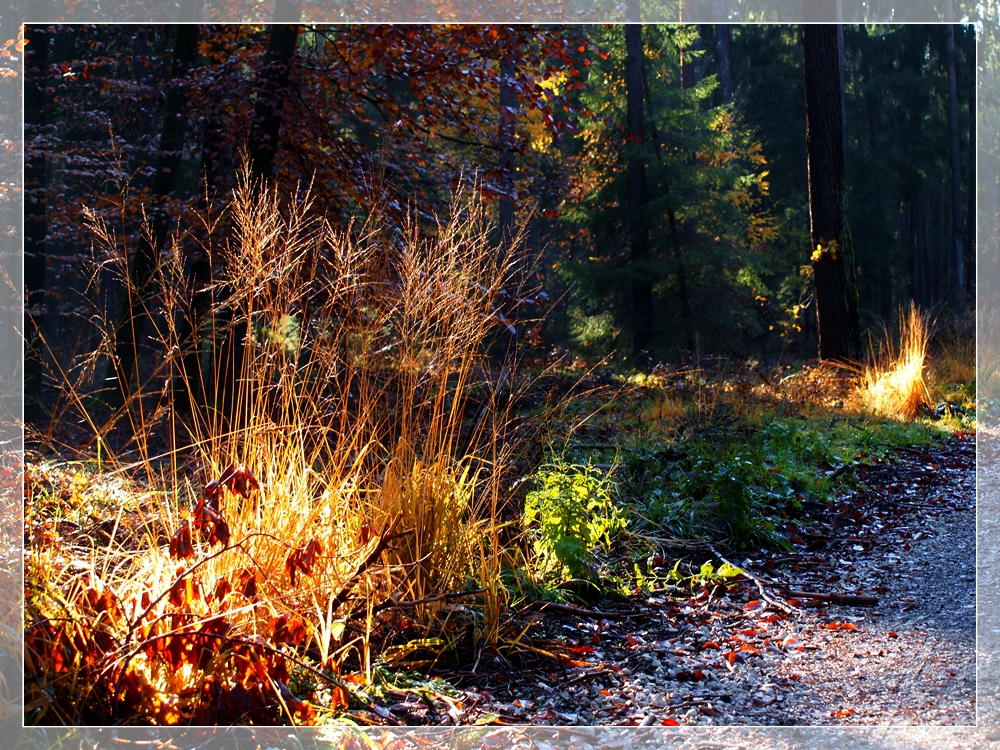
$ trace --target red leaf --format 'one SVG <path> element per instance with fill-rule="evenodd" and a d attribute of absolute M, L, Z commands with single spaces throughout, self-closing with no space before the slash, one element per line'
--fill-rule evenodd
<path fill-rule="evenodd" d="M 680 724 L 677 720 L 667 718 L 662 721 L 660 725 L 667 726 L 680 726 Z"/>
<path fill-rule="evenodd" d="M 580 645 L 568 649 L 569 653 L 578 654 L 585 654 L 592 653 L 596 650 L 592 646 L 586 645 Z"/>
<path fill-rule="evenodd" d="M 283 614 L 271 620 L 269 627 L 272 633 L 271 638 L 275 644 L 285 643 L 298 647 L 310 636 L 310 624 L 297 614 L 287 615 Z"/>
<path fill-rule="evenodd" d="M 229 483 L 230 488 L 235 494 L 239 494 L 246 499 L 250 499 L 251 493 L 255 490 L 259 490 L 260 485 L 252 473 L 246 467 L 241 465 L 236 471 Z"/>
<path fill-rule="evenodd" d="M 375 533 L 369 523 L 364 522 L 360 528 L 359 539 L 361 545 L 366 545 L 374 534 Z"/>
<path fill-rule="evenodd" d="M 210 545 L 217 543 L 227 546 L 230 540 L 230 531 L 227 523 L 220 518 L 213 526 L 212 531 L 207 540 Z"/>
<path fill-rule="evenodd" d="M 174 558 L 182 558 L 186 559 L 192 557 L 195 553 L 193 548 L 191 528 L 189 523 L 186 523 L 178 529 L 172 537 L 169 548 L 170 556 Z"/>
<path fill-rule="evenodd" d="M 238 575 L 237 580 L 237 586 L 246 599 L 253 599 L 257 593 L 257 585 L 254 571 L 248 568 L 244 568 Z"/>
<path fill-rule="evenodd" d="M 220 603 L 225 600 L 229 593 L 231 593 L 233 589 L 228 579 L 222 576 L 218 581 L 214 591 L 214 597 L 215 601 Z"/>

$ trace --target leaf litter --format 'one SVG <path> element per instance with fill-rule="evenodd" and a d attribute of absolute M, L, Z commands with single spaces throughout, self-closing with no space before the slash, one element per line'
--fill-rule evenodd
<path fill-rule="evenodd" d="M 789 531 L 794 551 L 769 551 L 730 561 L 759 577 L 771 596 L 794 607 L 791 615 L 762 600 L 756 584 L 743 578 L 737 586 L 702 588 L 681 601 L 661 593 L 605 602 L 574 617 L 571 606 L 546 612 L 532 620 L 522 643 L 537 657 L 534 661 L 499 655 L 473 673 L 441 673 L 462 690 L 461 723 L 557 725 L 970 725 L 975 723 L 975 433 L 959 432 L 940 448 L 901 451 L 898 460 L 858 468 L 863 483 L 827 505 L 811 504 Z M 865 606 L 837 604 L 836 596 L 878 600 Z M 796 598 L 788 593 L 802 590 L 818 597 Z M 640 614 L 617 618 L 615 611 L 634 611 Z"/>

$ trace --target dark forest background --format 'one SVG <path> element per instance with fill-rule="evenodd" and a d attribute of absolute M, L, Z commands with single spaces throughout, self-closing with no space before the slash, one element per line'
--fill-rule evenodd
<path fill-rule="evenodd" d="M 101 268 L 90 223 L 101 219 L 113 230 L 138 288 L 149 288 L 156 259 L 175 235 L 185 250 L 185 272 L 196 298 L 224 260 L 225 248 L 205 242 L 205 217 L 222 223 L 244 158 L 250 160 L 253 177 L 276 185 L 287 202 L 311 188 L 313 207 L 339 228 L 371 219 L 402 233 L 409 217 L 432 227 L 462 183 L 482 193 L 495 215 L 498 253 L 518 231 L 537 261 L 525 278 L 534 301 L 555 301 L 543 326 L 518 325 L 518 345 L 547 353 L 557 347 L 589 360 L 611 355 L 644 364 L 714 353 L 753 358 L 816 357 L 817 338 L 812 277 L 802 30 L 799 26 L 543 26 L 28 26 L 26 30 L 25 273 L 29 311 L 46 343 L 29 331 L 26 376 L 29 410 L 44 388 L 42 360 L 53 355 L 67 367 L 74 353 L 96 351 L 99 331 L 89 320 L 95 295 L 120 336 L 145 336 L 142 326 L 124 325 L 123 285 Z M 846 157 L 846 210 L 854 251 L 861 329 L 877 331 L 910 299 L 941 316 L 966 316 L 976 293 L 972 166 L 975 37 L 973 26 L 841 26 L 839 31 L 843 140 Z"/>

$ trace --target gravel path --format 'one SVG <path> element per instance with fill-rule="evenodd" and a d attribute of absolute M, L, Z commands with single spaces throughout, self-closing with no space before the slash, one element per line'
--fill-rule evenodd
<path fill-rule="evenodd" d="M 540 618 L 532 637 L 576 644 L 578 665 L 503 672 L 491 670 L 488 684 L 465 685 L 461 724 L 492 716 L 527 727 L 372 727 L 370 736 L 382 747 L 575 750 L 635 748 L 690 750 L 746 750 L 763 747 L 775 750 L 1000 750 L 1000 594 L 993 583 L 1000 574 L 1000 429 L 993 435 L 980 430 L 978 537 L 972 536 L 976 524 L 975 463 L 972 440 L 953 441 L 935 453 L 908 455 L 903 472 L 891 467 L 870 483 L 883 495 L 842 499 L 842 508 L 866 509 L 854 522 L 841 512 L 828 539 L 809 540 L 809 552 L 768 568 L 764 559 L 733 560 L 755 572 L 815 590 L 878 594 L 877 607 L 802 607 L 790 617 L 752 600 L 752 586 L 743 599 L 696 600 L 681 604 L 651 596 L 645 603 L 650 615 L 639 620 L 603 619 L 561 613 Z M 287 728 L 209 730 L 189 729 L 172 736 L 178 747 L 281 747 L 289 741 Z M 147 728 L 67 729 L 65 738 L 80 747 L 103 746 L 108 740 L 148 744 Z M 338 728 L 296 732 L 296 746 L 365 746 L 340 735 Z M 666 719 L 682 726 L 661 726 Z"/>
<path fill-rule="evenodd" d="M 576 657 L 575 665 L 560 671 L 551 665 L 483 683 L 470 690 L 467 721 L 491 713 L 514 724 L 577 726 L 574 732 L 598 731 L 590 740 L 615 747 L 610 729 L 582 730 L 582 726 L 633 724 L 628 740 L 641 745 L 643 727 L 659 727 L 647 740 L 670 747 L 752 747 L 765 736 L 777 747 L 975 747 L 1000 735 L 976 728 L 976 646 L 975 439 L 967 436 L 952 440 L 939 451 L 907 453 L 899 463 L 867 469 L 868 490 L 844 497 L 822 519 L 816 539 L 804 539 L 797 555 L 732 560 L 750 571 L 812 591 L 878 595 L 877 606 L 810 605 L 804 599 L 789 617 L 760 599 L 751 585 L 743 597 L 680 604 L 653 596 L 645 602 L 652 616 L 636 621 L 574 616 L 565 612 L 545 617 L 530 633 L 541 649 L 564 643 Z M 997 725 L 1000 680 L 988 677 L 999 667 L 980 651 L 981 690 L 991 691 L 981 726 Z M 1000 546 L 980 546 L 980 587 L 991 564 L 1000 566 Z M 681 725 L 675 738 L 662 724 Z M 1000 637 L 1000 624 L 990 635 Z"/>

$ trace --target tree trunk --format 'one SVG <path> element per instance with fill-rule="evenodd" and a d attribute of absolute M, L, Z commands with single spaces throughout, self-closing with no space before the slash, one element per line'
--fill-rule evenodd
<path fill-rule="evenodd" d="M 860 352 L 860 340 L 853 249 L 847 225 L 845 165 L 839 63 L 836 26 L 819 26 L 807 25 L 802 28 L 804 57 L 807 133 L 807 150 L 812 252 L 817 306 L 817 324 L 820 359 L 848 360 L 857 358 Z"/>
<path fill-rule="evenodd" d="M 966 266 L 971 271 L 966 274 L 965 299 L 975 301 L 976 287 L 976 259 L 975 252 L 977 245 L 976 241 L 977 213 L 976 169 L 978 150 L 976 139 L 976 122 L 977 114 L 975 104 L 976 99 L 975 88 L 975 76 L 971 76 L 972 80 L 970 85 L 969 98 L 969 168 L 967 174 L 967 187 L 968 201 L 967 209 L 965 250 Z"/>
<path fill-rule="evenodd" d="M 955 59 L 956 55 L 954 30 L 954 24 L 946 24 L 945 28 L 949 102 L 949 127 L 951 170 L 951 222 L 952 246 L 954 250 L 954 294 L 958 308 L 964 307 L 965 283 L 963 237 L 961 194 L 961 170 L 958 121 L 958 97 Z M 947 10 L 952 10 L 950 1 Z"/>
<path fill-rule="evenodd" d="M 47 183 L 45 151 L 32 145 L 32 138 L 44 136 L 47 123 L 47 97 L 45 92 L 47 77 L 49 38 L 48 29 L 31 27 L 26 29 L 24 111 L 27 150 L 24 177 L 24 282 L 26 290 L 24 373 L 24 418 L 26 422 L 39 419 L 42 415 L 41 390 L 43 371 L 43 354 L 41 340 L 41 328 L 44 320 L 46 279 L 46 195 Z"/>
<path fill-rule="evenodd" d="M 290 64 L 296 50 L 300 28 L 298 24 L 271 26 L 268 46 L 259 77 L 259 86 L 248 150 L 252 173 L 256 178 L 270 179 L 282 121 L 282 112 L 288 89 Z"/>
<path fill-rule="evenodd" d="M 180 169 L 186 126 L 187 99 L 183 79 L 195 62 L 198 43 L 198 26 L 183 24 L 176 27 L 171 70 L 171 85 L 167 93 L 160 139 L 160 153 L 157 160 L 151 191 L 153 198 L 161 200 L 152 213 L 152 238 L 143 233 L 129 266 L 126 292 L 123 298 L 115 330 L 113 355 L 109 359 L 105 382 L 117 382 L 117 386 L 104 394 L 104 402 L 113 408 L 127 403 L 133 374 L 138 380 L 137 363 L 137 347 L 142 339 L 146 320 L 146 297 L 157 259 L 168 234 L 169 217 L 163 202 L 174 190 Z"/>
<path fill-rule="evenodd" d="M 300 29 L 300 24 L 276 24 L 269 27 L 268 45 L 258 78 L 257 97 L 247 150 L 251 175 L 261 187 L 266 187 L 271 181 L 281 128 L 284 105 L 288 95 L 291 64 L 296 51 Z M 237 410 L 240 406 L 240 387 L 244 373 L 247 338 L 250 332 L 249 321 L 245 320 L 233 309 L 223 316 L 220 328 L 224 341 L 218 348 L 219 354 L 215 379 L 214 405 L 223 423 L 227 423 L 230 430 L 238 430 L 241 423 Z M 275 16 L 294 10 L 279 2 L 275 10 Z"/>
<path fill-rule="evenodd" d="M 723 104 L 728 104 L 732 102 L 733 92 L 731 73 L 731 29 L 727 22 L 728 16 L 725 0 L 713 0 L 713 9 L 715 24 L 716 45 L 718 65 L 718 72 Z"/>
<path fill-rule="evenodd" d="M 651 335 L 652 309 L 652 285 L 643 266 L 647 258 L 649 239 L 644 207 L 645 179 L 644 165 L 638 150 L 642 143 L 645 129 L 644 114 L 644 85 L 642 27 L 639 23 L 625 25 L 627 108 L 628 132 L 627 162 L 630 251 L 632 267 L 632 326 L 633 332 L 632 353 L 638 355 L 647 348 Z"/>

